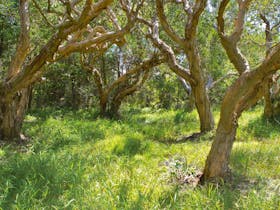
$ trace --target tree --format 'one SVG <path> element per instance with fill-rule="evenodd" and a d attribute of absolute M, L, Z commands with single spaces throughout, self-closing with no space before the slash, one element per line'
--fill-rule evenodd
<path fill-rule="evenodd" d="M 248 61 L 238 48 L 238 44 L 241 38 L 243 32 L 246 12 L 248 11 L 251 2 L 250 0 L 236 1 L 238 5 L 238 11 L 232 32 L 228 35 L 226 35 L 224 14 L 230 1 L 228 0 L 223 0 L 220 5 L 217 18 L 218 24 L 218 31 L 221 42 L 230 60 L 240 75 L 227 91 L 222 102 L 221 109 L 220 118 L 213 143 L 209 154 L 207 158 L 204 170 L 203 180 L 209 180 L 215 178 L 226 178 L 229 172 L 229 160 L 238 125 L 238 120 L 243 111 L 249 108 L 262 98 L 266 79 L 270 78 L 280 67 L 280 43 L 276 44 L 269 49 L 266 56 L 257 67 L 251 69 Z"/>
<path fill-rule="evenodd" d="M 275 74 L 274 75 L 270 75 L 272 76 L 266 80 L 264 86 L 264 103 L 265 101 L 264 108 L 264 116 L 268 118 L 270 118 L 278 114 L 279 114 L 279 109 L 277 112 L 277 104 L 275 107 L 273 100 L 276 99 L 279 94 L 279 88 L 277 82 L 278 84 L 279 75 Z M 261 19 L 265 25 L 265 39 L 266 55 L 268 55 L 273 45 L 274 39 L 276 33 L 275 32 L 280 25 L 280 21 L 275 18 L 275 19 L 272 24 L 270 20 L 269 19 L 267 14 L 266 16 L 265 11 L 260 13 L 260 17 Z M 272 6 L 277 7 L 279 7 L 279 3 L 278 5 L 272 2 Z"/>
<path fill-rule="evenodd" d="M 119 109 L 123 101 L 127 96 L 131 95 L 137 91 L 144 83 L 147 79 L 152 69 L 153 68 L 161 64 L 164 61 L 159 55 L 155 54 L 146 59 L 141 62 L 134 63 L 129 69 L 125 69 L 113 76 L 117 79 L 110 83 L 104 81 L 109 79 L 104 77 L 102 74 L 103 68 L 98 69 L 92 65 L 86 64 L 84 61 L 83 64 L 84 68 L 85 68 L 93 73 L 94 78 L 98 91 L 100 103 L 100 112 L 101 116 L 105 117 L 114 118 L 119 118 Z"/>
<path fill-rule="evenodd" d="M 201 61 L 198 48 L 197 37 L 197 30 L 199 19 L 206 6 L 206 0 L 198 0 L 193 4 L 189 4 L 189 1 L 176 1 L 176 3 L 183 4 L 185 14 L 188 18 L 184 30 L 184 38 L 177 34 L 168 22 L 164 10 L 164 5 L 162 0 L 156 0 L 156 8 L 157 14 L 160 24 L 164 31 L 168 36 L 176 45 L 174 48 L 170 45 L 169 45 L 159 37 L 159 28 L 156 20 L 152 23 L 141 19 L 139 20 L 151 28 L 151 32 L 148 36 L 154 45 L 156 47 L 164 54 L 169 68 L 179 76 L 183 78 L 186 82 L 190 84 L 196 107 L 199 115 L 200 123 L 200 131 L 205 132 L 214 128 L 214 122 L 209 99 L 206 87 L 206 80 L 201 65 Z M 175 52 L 174 52 L 176 48 L 182 50 L 187 59 L 189 68 L 184 67 L 178 63 Z"/>
<path fill-rule="evenodd" d="M 114 31 L 99 31 L 100 27 L 96 28 L 91 27 L 90 23 L 100 15 L 114 0 L 101 0 L 95 3 L 91 0 L 86 0 L 82 6 L 83 1 L 59 1 L 65 9 L 64 12 L 58 11 L 51 7 L 53 1 L 47 1 L 47 9 L 42 9 L 38 3 L 34 0 L 32 1 L 49 27 L 54 31 L 47 43 L 42 46 L 37 54 L 33 56 L 30 47 L 30 23 L 29 0 L 19 0 L 19 9 L 21 28 L 16 51 L 10 63 L 7 74 L 0 82 L 0 139 L 10 141 L 19 138 L 24 115 L 28 102 L 28 98 L 30 94 L 30 86 L 40 78 L 44 71 L 43 67 L 47 64 L 55 62 L 65 57 L 74 52 L 98 51 L 109 42 L 115 42 L 125 33 L 131 29 L 131 24 L 126 25 L 124 28 Z M 47 14 L 57 15 L 57 22 L 55 25 L 48 19 Z M 133 16 L 134 11 L 128 10 L 128 15 Z"/>

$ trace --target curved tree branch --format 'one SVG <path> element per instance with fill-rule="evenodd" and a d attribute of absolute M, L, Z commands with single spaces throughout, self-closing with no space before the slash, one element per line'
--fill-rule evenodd
<path fill-rule="evenodd" d="M 164 13 L 164 11 L 163 0 L 156 0 L 157 12 L 158 17 L 161 24 L 164 30 L 167 34 L 173 41 L 179 45 L 184 45 L 184 40 L 180 37 L 176 33 L 172 28 L 169 23 L 168 24 L 167 18 Z"/>
<path fill-rule="evenodd" d="M 251 0 L 243 0 L 238 1 L 239 8 L 238 12 L 237 17 L 234 23 L 234 28 L 233 32 L 229 35 L 226 35 L 224 27 L 224 13 L 227 6 L 230 1 L 228 0 L 222 0 L 222 1 L 219 7 L 218 15 L 217 19 L 218 25 L 218 33 L 220 37 L 223 46 L 231 62 L 235 67 L 239 74 L 241 74 L 245 72 L 250 70 L 250 66 L 248 61 L 244 55 L 243 55 L 238 47 L 238 43 L 242 34 L 244 26 L 245 16 Z"/>
<path fill-rule="evenodd" d="M 27 0 L 20 0 L 19 4 L 20 20 L 20 24 L 21 28 L 20 29 L 20 33 L 18 42 L 16 52 L 13 58 L 9 67 L 8 72 L 7 80 L 11 79 L 12 78 L 20 72 L 28 54 L 30 50 L 30 34 L 29 36 L 30 28 L 29 5 L 29 1 Z"/>
<path fill-rule="evenodd" d="M 40 51 L 38 55 L 34 57 L 28 65 L 24 66 L 23 70 L 14 76 L 9 79 L 5 84 L 5 95 L 6 99 L 10 99 L 17 91 L 32 84 L 43 72 L 42 67 L 48 62 L 52 61 L 54 56 L 57 52 L 58 48 L 64 40 L 66 40 L 69 35 L 74 33 L 84 28 L 105 9 L 114 1 L 112 0 L 101 0 L 93 5 L 92 0 L 87 0 L 80 16 L 76 22 L 67 21 L 59 27 L 57 32 L 53 35 L 47 43 Z M 26 0 L 22 0 L 22 2 L 26 2 Z M 21 63 L 25 61 L 21 59 Z"/>
<path fill-rule="evenodd" d="M 186 41 L 194 40 L 196 37 L 197 27 L 199 20 L 200 16 L 204 10 L 206 6 L 207 0 L 196 0 L 194 5 L 192 9 L 193 12 L 190 14 L 189 14 L 187 23 L 185 29 L 185 37 Z"/>

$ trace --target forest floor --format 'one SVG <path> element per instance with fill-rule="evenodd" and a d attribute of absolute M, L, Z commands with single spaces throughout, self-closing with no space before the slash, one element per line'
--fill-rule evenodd
<path fill-rule="evenodd" d="M 194 176 L 198 171 L 202 169 L 213 139 L 214 132 L 203 135 L 193 141 L 181 142 L 171 142 L 175 138 L 188 135 L 199 130 L 198 118 L 196 112 L 173 111 L 142 109 L 131 109 L 124 111 L 122 120 L 116 121 L 96 118 L 96 112 L 91 110 L 71 111 L 48 109 L 33 112 L 27 115 L 23 130 L 31 139 L 28 144 L 19 146 L 7 145 L 2 145 L 0 149 L 0 206 L 4 209 L 116 209 L 250 209 L 280 209 L 280 127 L 278 123 L 262 119 L 262 107 L 257 107 L 245 113 L 240 119 L 238 132 L 231 159 L 231 166 L 233 173 L 232 180 L 221 184 L 208 184 L 195 187 L 186 183 L 186 177 Z M 219 112 L 215 110 L 215 118 L 217 123 Z"/>

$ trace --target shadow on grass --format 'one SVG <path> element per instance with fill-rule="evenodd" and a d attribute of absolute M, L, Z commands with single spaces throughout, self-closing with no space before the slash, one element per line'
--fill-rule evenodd
<path fill-rule="evenodd" d="M 35 115 L 27 116 L 24 125 L 24 132 L 27 136 L 32 138 L 32 143 L 34 146 L 35 152 L 40 151 L 45 149 L 49 149 L 55 151 L 67 146 L 81 144 L 88 142 L 94 143 L 105 138 L 105 134 L 106 128 L 103 126 L 107 123 L 110 127 L 110 121 L 103 121 L 99 120 L 93 121 L 89 121 L 82 119 L 75 119 L 76 117 L 72 118 L 71 114 L 67 113 L 61 117 L 57 117 L 54 113 L 49 113 L 48 118 L 42 117 L 42 118 Z"/>
<path fill-rule="evenodd" d="M 169 145 L 172 144 L 182 144 L 187 142 L 198 143 L 202 141 L 212 141 L 214 137 L 214 131 L 204 132 L 204 133 L 199 132 L 190 134 L 190 135 L 174 137 L 170 138 L 166 138 L 161 140 L 155 140 L 155 141 Z"/>
<path fill-rule="evenodd" d="M 120 156 L 126 156 L 131 157 L 136 155 L 137 154 L 143 154 L 144 151 L 148 148 L 148 144 L 147 144 L 142 140 L 136 137 L 130 136 L 125 138 L 120 142 L 113 148 L 112 153 L 117 155 Z"/>
<path fill-rule="evenodd" d="M 268 171 L 265 171 L 265 168 L 270 168 L 269 173 L 275 173 L 275 175 L 279 174 L 280 171 L 274 171 L 276 170 L 280 170 L 277 163 L 279 158 L 280 149 L 278 146 L 274 145 L 266 145 L 252 146 L 248 145 L 248 147 L 242 148 L 235 148 L 231 156 L 231 164 L 233 168 L 233 170 L 243 175 L 247 175 L 249 170 L 254 170 L 256 166 L 257 168 L 258 166 L 258 172 L 260 175 L 264 175 L 264 174 L 268 176 Z"/>
<path fill-rule="evenodd" d="M 273 136 L 279 136 L 280 132 L 280 126 L 278 122 L 276 122 L 280 120 L 278 119 L 267 119 L 263 117 L 259 117 L 261 118 L 256 118 L 255 120 L 251 120 L 245 127 L 242 127 L 243 130 L 249 134 L 254 136 L 256 138 L 269 138 Z"/>
<path fill-rule="evenodd" d="M 44 107 L 46 108 L 39 109 L 35 109 L 30 111 L 29 114 L 30 114 L 35 117 L 38 118 L 43 121 L 47 119 L 51 116 L 58 119 L 65 118 L 70 118 L 74 120 L 94 120 L 98 118 L 99 114 L 99 112 L 95 109 L 89 109 L 73 110 L 64 108 L 56 107 Z"/>
<path fill-rule="evenodd" d="M 183 133 L 189 133 L 198 128 L 196 116 L 194 113 L 188 113 L 184 111 L 154 112 L 146 112 L 140 113 L 140 110 L 136 110 L 128 111 L 120 121 L 97 118 L 98 112 L 95 110 L 82 110 L 78 111 L 64 110 L 54 110 L 54 108 L 46 108 L 42 110 L 36 110 L 30 113 L 30 119 L 27 119 L 24 125 L 28 137 L 29 136 L 33 136 L 41 142 L 47 140 L 52 144 L 51 149 L 55 149 L 70 145 L 77 143 L 81 143 L 85 141 L 93 141 L 105 139 L 105 132 L 118 133 L 122 133 L 131 130 L 142 134 L 148 139 L 164 143 L 179 143 L 190 140 L 194 140 L 200 136 L 200 134 L 196 133 L 191 136 L 179 137 Z M 174 136 L 182 140 L 183 141 L 173 141 Z M 32 128 L 35 132 L 28 132 Z M 135 143 L 133 139 L 131 144 Z M 37 130 L 33 128 L 37 126 Z"/>

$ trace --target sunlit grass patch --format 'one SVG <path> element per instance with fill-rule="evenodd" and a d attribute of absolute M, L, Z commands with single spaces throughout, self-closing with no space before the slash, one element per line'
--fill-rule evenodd
<path fill-rule="evenodd" d="M 278 183 L 280 171 L 279 164 L 279 140 L 277 136 L 280 132 L 275 123 L 262 120 L 262 109 L 257 107 L 245 113 L 240 119 L 237 140 L 234 145 L 231 161 L 231 166 L 234 173 L 234 182 L 217 185 L 210 184 L 194 188 L 182 182 L 174 182 L 170 176 L 170 170 L 164 163 L 179 157 L 184 159 L 175 176 L 190 173 L 193 168 L 202 170 L 214 136 L 214 131 L 203 135 L 194 141 L 179 143 L 166 142 L 167 139 L 175 138 L 197 132 L 199 128 L 197 113 L 171 110 L 167 111 L 137 110 L 123 112 L 123 119 L 116 121 L 98 118 L 93 110 L 65 111 L 46 110 L 29 114 L 24 127 L 26 134 L 31 137 L 31 141 L 22 151 L 12 146 L 3 146 L 0 151 L 0 206 L 5 209 L 133 209 L 277 209 L 279 205 L 279 194 Z M 215 110 L 214 115 L 217 122 L 220 113 Z"/>

